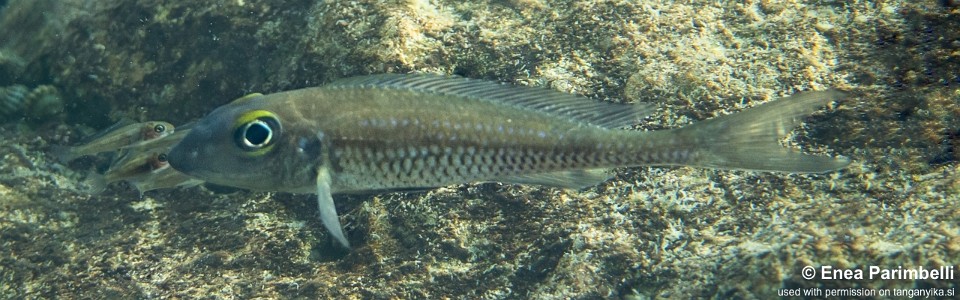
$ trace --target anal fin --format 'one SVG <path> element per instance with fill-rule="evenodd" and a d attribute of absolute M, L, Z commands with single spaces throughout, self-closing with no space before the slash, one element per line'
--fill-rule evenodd
<path fill-rule="evenodd" d="M 588 169 L 586 170 L 572 170 L 511 176 L 495 180 L 506 183 L 539 185 L 569 189 L 581 189 L 598 184 L 609 179 L 612 175 L 609 169 Z"/>

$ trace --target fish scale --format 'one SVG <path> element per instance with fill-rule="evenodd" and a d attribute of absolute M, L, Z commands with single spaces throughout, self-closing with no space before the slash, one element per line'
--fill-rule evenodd
<path fill-rule="evenodd" d="M 197 122 L 193 129 L 168 153 L 169 163 L 177 170 L 204 181 L 253 190 L 316 193 L 322 223 L 342 246 L 349 247 L 349 242 L 341 229 L 332 194 L 434 187 L 460 183 L 492 181 L 521 184 L 535 184 L 565 188 L 580 188 L 600 183 L 611 175 L 605 168 L 662 165 L 789 172 L 827 172 L 847 166 L 847 160 L 798 153 L 780 147 L 779 140 L 821 106 L 844 97 L 838 90 L 804 93 L 677 129 L 643 132 L 617 129 L 634 124 L 653 108 L 648 105 L 629 105 L 599 102 L 550 90 L 504 85 L 493 82 L 444 76 L 387 74 L 344 79 L 325 86 L 264 95 L 252 94 L 219 108 Z"/>
<path fill-rule="evenodd" d="M 671 148 L 662 143 L 656 148 L 646 139 L 659 139 L 654 135 L 641 137 L 639 141 L 626 143 L 624 139 L 639 139 L 620 132 L 577 123 L 558 125 L 545 131 L 532 129 L 520 130 L 513 126 L 498 126 L 496 118 L 485 122 L 459 122 L 445 118 L 430 119 L 422 116 L 414 119 L 366 119 L 362 117 L 355 130 L 359 134 L 339 136 L 333 133 L 329 147 L 337 149 L 331 161 L 332 168 L 344 179 L 334 184 L 343 191 L 375 190 L 448 185 L 454 183 L 492 180 L 499 177 L 573 169 L 607 168 L 627 164 L 644 164 L 654 161 L 661 164 L 679 164 L 694 158 L 680 149 Z M 558 122 L 552 114 L 528 115 L 528 122 L 546 123 Z M 540 139 L 542 143 L 524 143 L 532 139 Z M 387 132 L 391 133 L 396 139 L 386 139 Z M 570 151 L 580 145 L 582 149 Z M 422 169 L 431 168 L 431 172 Z"/>

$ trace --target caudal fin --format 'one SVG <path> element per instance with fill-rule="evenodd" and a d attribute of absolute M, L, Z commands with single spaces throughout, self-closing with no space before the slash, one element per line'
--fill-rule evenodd
<path fill-rule="evenodd" d="M 105 176 L 96 172 L 92 172 L 83 182 L 83 186 L 82 190 L 89 194 L 99 194 L 103 192 L 107 189 L 108 182 Z"/>
<path fill-rule="evenodd" d="M 706 167 L 800 173 L 820 173 L 833 171 L 843 168 L 849 164 L 847 159 L 803 154 L 781 146 L 779 141 L 800 124 L 805 117 L 832 102 L 845 98 L 845 93 L 835 90 L 806 92 L 783 98 L 732 114 L 704 121 L 682 129 L 687 134 L 691 135 L 700 148 L 700 159 L 694 164 Z"/>
<path fill-rule="evenodd" d="M 69 146 L 64 146 L 56 145 L 51 148 L 51 152 L 57 159 L 61 163 L 67 163 L 79 157 L 74 150 L 74 148 Z"/>

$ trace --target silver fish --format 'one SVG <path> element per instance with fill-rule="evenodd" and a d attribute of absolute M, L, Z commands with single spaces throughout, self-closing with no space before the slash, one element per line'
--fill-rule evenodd
<path fill-rule="evenodd" d="M 141 195 L 145 192 L 158 189 L 180 187 L 191 187 L 204 183 L 201 180 L 195 179 L 169 167 L 166 153 L 185 136 L 189 133 L 193 124 L 190 123 L 179 126 L 177 132 L 161 138 L 143 142 L 123 148 L 122 151 L 133 153 L 156 153 L 156 158 L 150 161 L 151 168 L 149 172 L 143 172 L 134 174 L 123 179 L 139 191 Z"/>
<path fill-rule="evenodd" d="M 409 188 L 426 188 L 460 183 L 490 181 L 577 188 L 593 185 L 610 178 L 603 170 L 616 167 L 678 165 L 713 168 L 789 172 L 827 172 L 846 167 L 848 160 L 802 154 L 782 148 L 777 141 L 820 107 L 845 96 L 836 90 L 803 93 L 678 129 L 643 132 L 616 129 L 634 124 L 640 117 L 651 110 L 649 106 L 604 103 L 545 89 L 504 85 L 487 81 L 430 75 L 401 75 L 389 74 L 344 79 L 325 86 L 242 98 L 219 108 L 197 122 L 189 134 L 172 149 L 168 157 L 172 168 L 210 183 L 256 190 L 317 194 L 321 221 L 342 246 L 349 247 L 339 222 L 331 194 Z"/>
<path fill-rule="evenodd" d="M 84 183 L 89 187 L 88 191 L 92 193 L 98 193 L 104 191 L 108 184 L 124 180 L 128 181 L 149 176 L 151 174 L 163 169 L 170 169 L 166 153 L 154 151 L 148 151 L 144 152 L 127 152 L 120 156 L 111 165 L 104 174 L 91 174 Z"/>
<path fill-rule="evenodd" d="M 89 141 L 81 145 L 72 147 L 66 146 L 54 146 L 53 152 L 61 162 L 68 162 L 80 157 L 104 152 L 113 151 L 136 144 L 146 142 L 166 136 L 174 132 L 175 128 L 172 124 L 161 121 L 151 121 L 126 125 L 125 121 L 121 121 L 100 134 L 89 139 Z"/>
<path fill-rule="evenodd" d="M 88 187 L 88 191 L 95 193 L 105 190 L 108 184 L 119 181 L 126 181 L 137 188 L 142 193 L 152 189 L 177 186 L 176 184 L 170 185 L 174 179 L 168 173 L 176 173 L 186 177 L 171 168 L 166 160 L 166 153 L 188 133 L 192 124 L 186 124 L 174 133 L 168 133 L 158 137 L 140 141 L 122 147 L 117 150 L 113 160 L 103 175 L 91 175 L 85 182 Z M 140 187 L 150 188 L 145 190 Z M 150 181 L 159 181 L 154 183 Z"/>
<path fill-rule="evenodd" d="M 146 173 L 126 179 L 126 181 L 139 191 L 141 195 L 145 192 L 158 189 L 179 187 L 183 188 L 195 186 L 203 183 L 203 181 L 189 176 L 179 172 L 172 168 L 162 168 Z"/>

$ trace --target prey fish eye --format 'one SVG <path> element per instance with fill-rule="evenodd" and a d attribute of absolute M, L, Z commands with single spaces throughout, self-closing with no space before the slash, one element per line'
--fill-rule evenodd
<path fill-rule="evenodd" d="M 236 134 L 237 142 L 240 147 L 247 150 L 256 150 L 268 145 L 272 142 L 274 135 L 272 126 L 263 117 L 249 122 L 239 128 Z"/>
<path fill-rule="evenodd" d="M 166 127 L 164 125 L 160 124 L 159 124 L 154 127 L 154 131 L 158 133 L 162 133 L 166 131 Z"/>
<path fill-rule="evenodd" d="M 164 153 L 157 153 L 150 162 L 151 170 L 156 170 L 164 168 L 168 165 L 167 160 L 167 155 Z"/>

